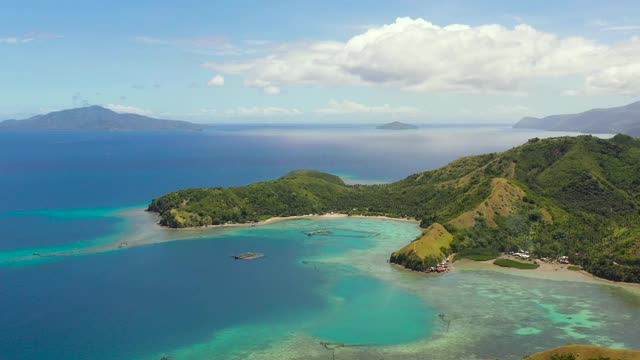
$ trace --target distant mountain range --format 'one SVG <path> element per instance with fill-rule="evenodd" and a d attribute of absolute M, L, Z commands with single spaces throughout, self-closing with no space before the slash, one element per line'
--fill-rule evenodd
<path fill-rule="evenodd" d="M 141 115 L 128 113 L 118 113 L 100 106 L 90 106 L 86 107 L 64 110 L 36 116 L 22 120 L 7 120 L 0 122 L 0 130 L 8 129 L 23 130 L 91 130 L 95 131 L 138 130 L 202 130 L 204 126 L 184 121 L 157 119 Z"/>
<path fill-rule="evenodd" d="M 376 127 L 377 129 L 390 130 L 405 130 L 418 129 L 418 127 L 414 125 L 404 123 L 397 121 L 396 121 L 382 125 Z"/>
<path fill-rule="evenodd" d="M 637 137 L 640 137 L 640 101 L 625 106 L 610 108 L 594 109 L 584 112 L 576 114 L 556 115 L 548 116 L 543 118 L 525 117 L 513 126 L 515 128 L 520 128 L 539 129 L 553 131 L 572 131 L 586 133 L 621 133 Z"/>

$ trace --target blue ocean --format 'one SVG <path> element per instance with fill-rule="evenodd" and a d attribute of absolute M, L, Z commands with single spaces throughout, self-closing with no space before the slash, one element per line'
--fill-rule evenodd
<path fill-rule="evenodd" d="M 515 360 L 532 351 L 588 338 L 597 345 L 640 348 L 632 320 L 640 317 L 640 297 L 637 293 L 593 283 L 561 282 L 479 271 L 427 277 L 394 268 L 386 263 L 389 253 L 421 234 L 415 223 L 368 218 L 299 219 L 255 227 L 181 231 L 161 229 L 143 209 L 152 198 L 183 187 L 234 186 L 275 178 L 295 169 L 310 168 L 333 173 L 352 183 L 378 183 L 398 180 L 414 172 L 435 168 L 461 156 L 506 150 L 531 138 L 562 135 L 557 133 L 517 130 L 504 126 L 424 126 L 416 132 L 385 132 L 366 125 L 296 126 L 222 125 L 196 132 L 0 132 L 0 355 L 0 359 L 229 359 L 433 358 L 448 359 L 495 357 Z M 253 250 L 267 255 L 255 261 L 236 261 L 228 255 Z M 112 249 L 109 244 L 136 241 L 143 246 Z M 307 237 L 305 231 L 329 229 L 328 235 Z M 33 253 L 59 254 L 34 260 Z"/>

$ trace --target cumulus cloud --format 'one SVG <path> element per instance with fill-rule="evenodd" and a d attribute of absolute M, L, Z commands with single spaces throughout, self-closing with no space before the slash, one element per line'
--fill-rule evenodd
<path fill-rule="evenodd" d="M 210 87 L 220 87 L 224 86 L 225 81 L 223 76 L 219 75 L 215 75 L 207 82 L 207 86 Z"/>
<path fill-rule="evenodd" d="M 353 86 L 376 85 L 423 92 L 490 93 L 521 93 L 526 91 L 526 84 L 532 80 L 573 76 L 583 77 L 586 87 L 611 92 L 627 91 L 628 87 L 617 79 L 608 80 L 597 73 L 616 75 L 629 72 L 640 56 L 640 43 L 636 37 L 613 46 L 581 37 L 565 37 L 537 30 L 530 26 L 523 24 L 510 28 L 495 24 L 472 26 L 458 24 L 439 26 L 422 19 L 399 18 L 393 23 L 372 28 L 345 41 L 322 41 L 282 44 L 272 48 L 269 54 L 236 61 L 210 62 L 205 65 L 223 73 L 239 74 L 244 77 L 246 85 L 261 88 L 267 93 L 277 93 L 285 85 L 324 86 Z"/>
<path fill-rule="evenodd" d="M 401 106 L 396 107 L 386 104 L 379 106 L 371 106 L 351 101 L 343 100 L 345 101 L 330 100 L 327 107 L 316 110 L 316 113 L 337 115 L 346 114 L 364 113 L 375 114 L 408 114 L 417 113 L 418 109 L 413 107 Z"/>
<path fill-rule="evenodd" d="M 148 116 L 153 114 L 153 112 L 152 111 L 133 106 L 128 105 L 110 104 L 105 104 L 104 107 L 118 113 L 128 113 Z"/>
<path fill-rule="evenodd" d="M 586 82 L 586 93 L 589 95 L 597 95 L 601 94 L 614 93 L 626 95 L 636 95 L 640 93 L 640 63 L 608 67 L 587 77 Z"/>

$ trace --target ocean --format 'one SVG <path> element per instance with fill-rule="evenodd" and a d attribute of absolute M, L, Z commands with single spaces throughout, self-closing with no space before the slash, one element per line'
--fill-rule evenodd
<path fill-rule="evenodd" d="M 142 208 L 153 198 L 176 189 L 205 186 L 234 186 L 274 178 L 294 169 L 309 168 L 335 173 L 353 183 L 379 183 L 400 179 L 415 172 L 438 167 L 460 156 L 505 150 L 532 137 L 558 136 L 563 134 L 512 129 L 505 126 L 424 126 L 416 132 L 377 131 L 366 125 L 299 126 L 219 125 L 202 132 L 0 132 L 0 325 L 0 359 L 159 359 L 166 354 L 175 359 L 329 359 L 402 358 L 448 359 L 496 357 L 515 360 L 530 352 L 571 342 L 587 342 L 605 346 L 640 348 L 633 319 L 640 317 L 640 296 L 624 289 L 596 284 L 535 279 L 494 272 L 472 271 L 429 277 L 396 269 L 385 262 L 389 253 L 420 234 L 414 223 L 366 218 L 308 219 L 278 222 L 266 226 L 179 232 L 160 229 Z M 136 238 L 150 245 L 105 251 L 105 245 Z M 253 250 L 267 255 L 255 261 L 235 261 L 228 255 Z M 33 252 L 69 255 L 33 260 Z M 327 229 L 331 234 L 307 237 L 305 231 Z"/>

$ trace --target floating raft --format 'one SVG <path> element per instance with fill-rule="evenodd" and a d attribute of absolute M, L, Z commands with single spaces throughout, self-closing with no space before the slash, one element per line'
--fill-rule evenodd
<path fill-rule="evenodd" d="M 251 260 L 252 260 L 260 258 L 264 256 L 264 254 L 251 252 L 246 252 L 248 253 L 243 253 L 237 254 L 230 256 L 233 257 L 234 259 Z"/>

